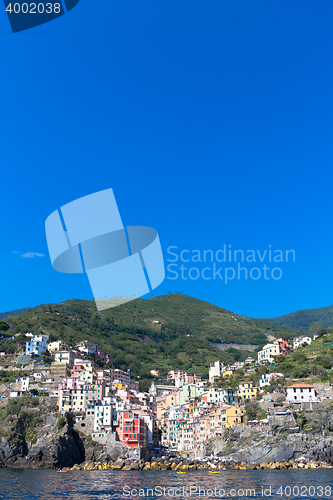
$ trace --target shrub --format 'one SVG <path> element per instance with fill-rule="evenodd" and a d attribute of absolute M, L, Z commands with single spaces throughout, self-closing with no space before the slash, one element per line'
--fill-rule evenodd
<path fill-rule="evenodd" d="M 57 422 L 58 431 L 59 430 L 61 430 L 64 426 L 66 422 L 66 419 L 64 417 L 60 417 Z"/>
<path fill-rule="evenodd" d="M 310 373 L 311 370 L 310 369 L 308 366 L 304 366 L 300 365 L 302 366 L 298 366 L 295 371 L 295 377 L 298 378 L 303 378 L 307 377 Z"/>
<path fill-rule="evenodd" d="M 302 429 L 305 425 L 307 422 L 307 420 L 304 414 L 305 413 L 299 412 L 296 418 L 296 422 L 298 426 Z"/>

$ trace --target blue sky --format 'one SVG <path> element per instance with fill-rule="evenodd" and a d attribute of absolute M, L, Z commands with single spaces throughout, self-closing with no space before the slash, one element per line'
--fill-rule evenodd
<path fill-rule="evenodd" d="M 78 6 L 64 16 L 40 27 L 12 35 L 4 7 L 0 13 L 1 76 L 1 235 L 0 264 L 1 280 L 0 311 L 75 298 L 93 298 L 86 277 L 56 273 L 52 268 L 48 255 L 44 229 L 45 218 L 64 203 L 112 186 L 124 224 L 153 226 L 158 231 L 165 257 L 169 246 L 192 250 L 220 249 L 229 244 L 235 249 L 294 249 L 296 262 L 281 263 L 281 280 L 233 280 L 227 283 L 220 280 L 166 280 L 154 291 L 155 295 L 180 291 L 250 317 L 272 317 L 300 309 L 326 306 L 333 304 L 332 279 L 332 170 L 333 4 L 326 0 L 316 2 L 304 0 L 283 1 L 157 0 L 80 0 Z M 38 253 L 46 256 L 24 256 L 30 253 Z"/>

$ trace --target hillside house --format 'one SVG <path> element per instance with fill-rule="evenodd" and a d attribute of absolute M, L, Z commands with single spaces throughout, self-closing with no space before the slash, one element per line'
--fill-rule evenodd
<path fill-rule="evenodd" d="M 31 355 L 33 354 L 38 356 L 47 350 L 47 336 L 41 335 L 36 335 L 32 337 L 26 342 L 26 348 L 24 354 L 27 355 Z"/>
<path fill-rule="evenodd" d="M 301 346 L 306 344 L 309 345 L 312 343 L 312 338 L 308 336 L 302 336 L 295 338 L 293 341 L 293 348 L 296 349 Z"/>
<path fill-rule="evenodd" d="M 222 375 L 225 368 L 223 363 L 219 361 L 215 361 L 217 362 L 211 363 L 209 370 L 209 382 L 212 383 L 213 383 L 215 379 L 220 377 Z"/>
<path fill-rule="evenodd" d="M 308 402 L 317 400 L 317 394 L 313 385 L 307 384 L 293 384 L 287 388 L 287 401 L 302 402 Z"/>

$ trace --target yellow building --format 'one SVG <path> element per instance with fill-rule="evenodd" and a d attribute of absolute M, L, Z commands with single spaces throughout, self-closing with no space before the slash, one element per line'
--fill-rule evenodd
<path fill-rule="evenodd" d="M 177 394 L 178 393 L 174 392 L 171 394 L 166 395 L 168 396 L 163 397 L 163 399 L 157 402 L 156 407 L 156 418 L 160 425 L 160 423 L 162 419 L 162 415 L 165 411 L 169 412 L 170 407 L 178 406 L 177 405 Z"/>
<path fill-rule="evenodd" d="M 240 423 L 242 423 L 245 414 L 245 410 L 235 405 L 223 405 L 222 407 L 216 410 L 209 415 L 210 435 L 217 434 L 224 431 L 224 430 Z"/>
<path fill-rule="evenodd" d="M 117 382 L 112 382 L 111 387 L 112 385 L 112 389 L 116 390 L 120 389 L 118 390 L 127 390 L 127 386 L 120 382 L 116 381 Z"/>
<path fill-rule="evenodd" d="M 223 379 L 224 378 L 232 377 L 233 375 L 233 370 L 226 370 L 225 372 L 224 370 L 222 377 L 223 375 Z"/>
<path fill-rule="evenodd" d="M 252 382 L 248 382 L 246 383 L 240 384 L 237 389 L 238 394 L 238 398 L 239 397 L 243 399 L 252 399 L 257 397 L 259 391 L 259 387 L 254 387 Z"/>
<path fill-rule="evenodd" d="M 225 408 L 226 426 L 226 428 L 232 427 L 234 425 L 242 422 L 243 421 L 243 417 L 245 414 L 245 410 L 237 406 L 232 405 Z M 224 409 L 221 410 L 224 411 Z"/>
<path fill-rule="evenodd" d="M 177 406 L 177 393 L 175 392 L 171 394 L 168 394 L 165 399 L 165 405 L 166 407 Z"/>
<path fill-rule="evenodd" d="M 156 405 L 156 418 L 159 426 L 161 426 L 162 416 L 162 414 L 165 414 L 165 412 L 169 413 L 169 408 L 166 408 L 165 403 L 165 401 L 158 401 Z"/>

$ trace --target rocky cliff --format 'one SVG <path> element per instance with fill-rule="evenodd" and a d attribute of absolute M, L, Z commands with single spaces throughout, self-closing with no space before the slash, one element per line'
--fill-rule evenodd
<path fill-rule="evenodd" d="M 314 409 L 293 411 L 287 414 L 273 414 L 268 425 L 263 425 L 252 428 L 242 424 L 230 430 L 222 437 L 217 437 L 200 444 L 196 449 L 189 452 L 189 456 L 194 457 L 220 456 L 230 460 L 251 463 L 276 462 L 293 460 L 303 457 L 311 460 L 333 464 L 333 414 L 330 405 Z"/>
<path fill-rule="evenodd" d="M 96 462 L 103 462 L 111 460 L 115 460 L 121 455 L 126 455 L 127 448 L 121 443 L 115 440 L 115 435 L 108 436 L 104 444 L 99 444 L 91 440 L 87 439 L 76 430 L 71 425 L 67 424 L 60 430 L 54 425 L 47 424 L 44 428 L 38 430 L 38 437 L 35 443 L 31 444 L 27 443 L 24 439 L 13 439 L 13 435 L 6 438 L 2 437 L 0 444 L 0 467 L 14 467 L 23 468 L 27 467 L 40 468 L 54 468 L 71 467 L 75 464 L 80 464 L 85 461 Z"/>

